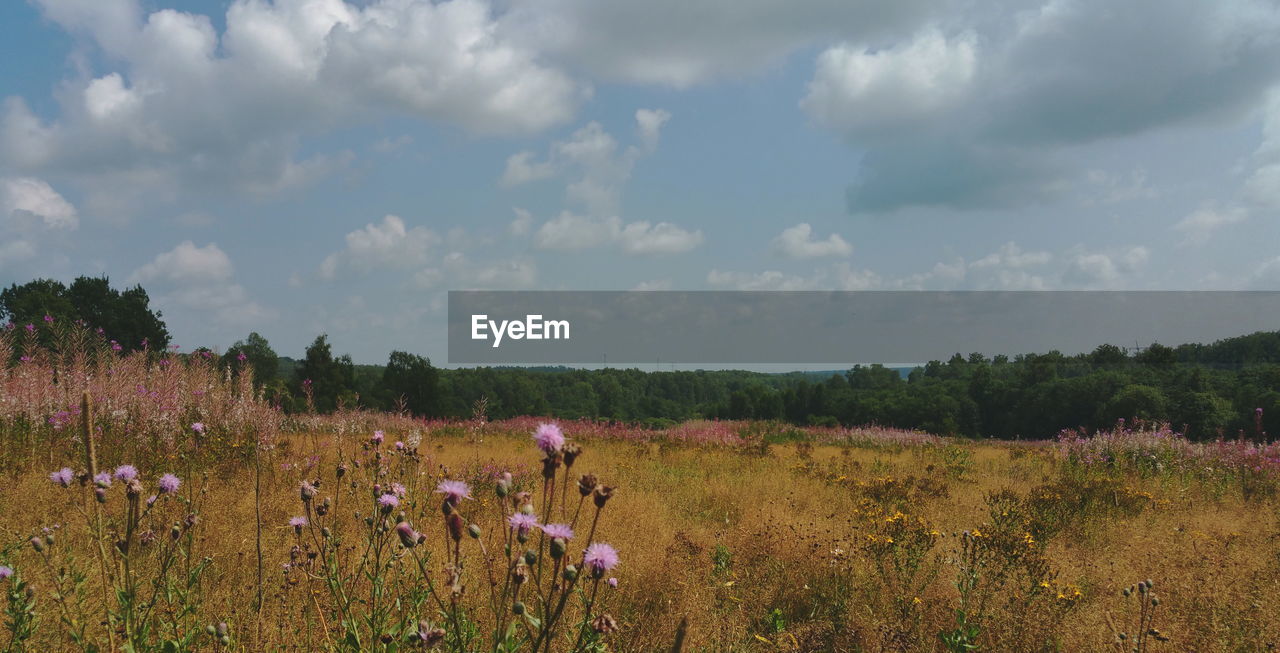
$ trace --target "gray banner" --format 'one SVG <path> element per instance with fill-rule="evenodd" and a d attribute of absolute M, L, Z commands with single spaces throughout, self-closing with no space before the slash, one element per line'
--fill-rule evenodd
<path fill-rule="evenodd" d="M 1172 291 L 863 292 L 819 291 L 450 291 L 448 299 L 448 355 L 450 364 L 634 364 L 659 362 L 689 364 L 834 364 L 923 362 L 973 352 L 1011 355 L 1058 350 L 1067 355 L 1090 351 L 1103 342 L 1125 347 L 1212 341 L 1258 331 L 1280 330 L 1280 292 Z"/>

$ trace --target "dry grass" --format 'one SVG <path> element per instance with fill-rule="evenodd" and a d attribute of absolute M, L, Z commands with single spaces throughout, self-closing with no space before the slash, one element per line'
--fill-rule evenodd
<path fill-rule="evenodd" d="M 879 448 L 779 445 L 751 450 L 637 442 L 590 441 L 574 472 L 593 472 L 620 491 L 602 514 L 600 533 L 621 552 L 620 585 L 602 600 L 623 628 L 608 640 L 613 650 L 646 651 L 668 649 L 682 616 L 690 620 L 685 650 L 944 650 L 938 632 L 956 629 L 958 563 L 966 532 L 988 527 L 988 495 L 1008 488 L 1023 498 L 1037 486 L 1061 482 L 1081 486 L 1087 480 L 1066 474 L 1051 449 L 973 444 Z M 1106 650 L 1137 621 L 1136 604 L 1120 592 L 1140 580 L 1152 579 L 1161 601 L 1153 624 L 1169 642 L 1150 641 L 1151 650 L 1243 651 L 1272 650 L 1280 639 L 1280 547 L 1275 498 L 1245 500 L 1233 492 L 1162 479 L 1117 478 L 1106 502 L 1066 518 L 1042 550 L 1051 567 L 1050 592 L 1029 598 L 1012 584 L 997 593 L 982 621 L 978 642 L 987 650 Z M 201 620 L 229 622 L 238 650 L 304 650 L 321 646 L 322 635 L 304 626 L 310 598 L 279 571 L 294 540 L 287 520 L 298 513 L 297 485 L 303 478 L 330 477 L 342 451 L 348 459 L 357 446 L 353 436 L 291 435 L 263 455 L 263 509 L 267 602 L 259 616 L 252 608 L 256 585 L 253 473 L 244 460 L 184 470 L 182 461 L 137 461 L 147 479 L 165 471 L 177 471 L 203 507 L 194 552 L 214 559 L 202 580 Z M 0 486 L 0 535 L 5 543 L 22 543 L 43 526 L 65 524 L 57 546 L 90 550 L 63 490 L 54 491 L 43 468 L 11 472 Z M 425 436 L 421 488 L 481 466 L 533 470 L 536 461 L 525 433 L 505 436 Z M 922 557 L 918 589 L 877 572 L 869 542 L 887 533 L 880 524 L 898 511 L 938 533 Z M 62 645 L 50 606 L 44 605 L 45 617 L 30 650 L 58 650 Z M 25 548 L 9 548 L 7 557 L 38 588 L 50 584 Z M 441 531 L 423 527 L 432 548 L 444 555 Z M 75 467 L 74 453 L 48 453 Z M 494 501 L 490 488 L 478 488 L 478 501 Z"/>

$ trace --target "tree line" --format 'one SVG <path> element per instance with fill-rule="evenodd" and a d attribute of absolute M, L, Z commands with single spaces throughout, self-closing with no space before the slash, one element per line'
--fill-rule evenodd
<path fill-rule="evenodd" d="M 222 353 L 222 362 L 233 370 L 251 369 L 256 383 L 285 410 L 329 412 L 343 406 L 405 411 L 427 418 L 469 417 L 476 402 L 484 397 L 490 418 L 530 415 L 618 420 L 662 425 L 693 418 L 780 420 L 800 425 L 875 424 L 972 437 L 1045 438 L 1069 427 L 1103 428 L 1125 419 L 1165 420 L 1197 439 L 1280 432 L 1280 332 L 1262 332 L 1209 343 L 1171 347 L 1155 344 L 1134 353 L 1107 343 L 1086 354 L 1049 353 L 989 357 L 976 353 L 928 363 L 907 373 L 873 364 L 831 374 L 800 373 L 774 374 L 739 371 L 688 371 L 646 372 L 636 369 L 598 369 L 487 367 L 442 370 L 420 354 L 392 351 L 385 365 L 356 365 L 348 355 L 336 355 L 326 335 L 317 336 L 299 360 L 278 356 L 264 337 L 254 332 Z M 49 315 L 83 320 L 132 350 L 145 340 L 155 349 L 169 342 L 159 311 L 151 311 L 142 287 L 114 291 L 106 280 L 81 277 L 69 286 L 43 279 L 0 292 L 0 318 L 19 323 Z"/>

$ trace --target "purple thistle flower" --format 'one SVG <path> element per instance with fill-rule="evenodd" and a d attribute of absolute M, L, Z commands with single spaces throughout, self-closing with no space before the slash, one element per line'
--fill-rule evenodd
<path fill-rule="evenodd" d="M 137 469 L 132 465 L 119 465 L 114 471 L 114 479 L 126 482 L 136 479 L 138 475 Z"/>
<path fill-rule="evenodd" d="M 394 444 L 395 449 L 398 451 L 402 451 L 405 449 L 405 445 L 403 441 L 396 441 Z"/>
<path fill-rule="evenodd" d="M 537 516 L 522 512 L 517 512 L 508 517 L 508 523 L 511 529 L 515 531 L 520 536 L 526 536 L 531 529 L 539 526 L 537 522 Z"/>
<path fill-rule="evenodd" d="M 172 494 L 177 492 L 181 484 L 181 480 L 175 475 L 170 473 L 166 473 L 158 480 L 158 487 L 161 494 Z"/>
<path fill-rule="evenodd" d="M 610 577 L 607 581 L 608 585 L 612 588 L 618 588 L 618 579 L 615 577 Z"/>
<path fill-rule="evenodd" d="M 543 423 L 538 426 L 534 435 L 535 444 L 547 454 L 552 454 L 561 450 L 565 443 L 565 439 L 559 426 L 553 423 Z"/>
<path fill-rule="evenodd" d="M 567 541 L 573 538 L 574 533 L 571 527 L 566 524 L 547 524 L 540 527 L 545 534 L 549 537 L 562 539 Z"/>
<path fill-rule="evenodd" d="M 51 481 L 65 488 L 70 486 L 75 477 L 73 470 L 67 466 L 57 471 L 53 472 L 49 475 Z"/>
<path fill-rule="evenodd" d="M 380 496 L 377 501 L 380 507 L 382 507 L 386 511 L 399 506 L 399 499 L 395 494 L 385 493 Z"/>
<path fill-rule="evenodd" d="M 403 498 L 407 492 L 406 488 L 403 484 L 399 483 L 393 483 L 391 486 L 392 493 L 398 497 Z"/>
<path fill-rule="evenodd" d="M 452 480 L 442 480 L 437 486 L 435 493 L 445 494 L 445 501 L 455 504 L 462 498 L 471 499 L 469 484 L 462 481 Z"/>
<path fill-rule="evenodd" d="M 191 428 L 193 432 L 203 435 L 206 431 L 206 427 L 204 423 L 200 422 L 196 422 L 191 424 Z"/>
<path fill-rule="evenodd" d="M 111 475 L 106 472 L 100 472 L 94 476 L 94 483 L 100 488 L 107 488 L 111 486 L 112 482 Z"/>
<path fill-rule="evenodd" d="M 12 568 L 7 566 L 0 565 L 0 580 L 4 580 L 10 578 L 14 573 Z"/>
<path fill-rule="evenodd" d="M 296 529 L 304 527 L 309 523 L 306 517 L 300 516 L 297 516 L 290 518 L 289 523 L 290 526 Z"/>
<path fill-rule="evenodd" d="M 373 434 L 371 438 L 371 442 L 376 445 L 380 445 L 384 440 L 384 432 L 380 430 L 376 430 Z"/>
<path fill-rule="evenodd" d="M 619 558 L 615 548 L 605 543 L 597 542 L 591 544 L 584 553 L 584 565 L 590 569 L 594 577 L 599 578 L 603 573 L 612 569 L 619 564 Z"/>

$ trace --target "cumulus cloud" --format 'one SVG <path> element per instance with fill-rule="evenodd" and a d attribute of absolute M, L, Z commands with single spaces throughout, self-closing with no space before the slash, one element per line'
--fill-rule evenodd
<path fill-rule="evenodd" d="M 889 49 L 877 50 L 846 43 L 828 49 L 819 56 L 813 78 L 800 106 L 820 123 L 834 129 L 852 131 L 895 129 L 932 117 L 966 99 L 977 68 L 976 38 L 971 32 L 950 38 L 935 28 L 926 30 L 910 41 Z"/>
<path fill-rule="evenodd" d="M 661 128 L 672 117 L 668 111 L 640 109 L 635 115 L 639 144 L 621 148 L 617 140 L 597 122 L 591 122 L 576 131 L 566 140 L 553 142 L 545 159 L 539 161 L 532 151 L 524 151 L 510 155 L 500 182 L 509 187 L 558 176 L 567 177 L 566 198 L 571 205 L 597 217 L 618 214 L 621 193 L 638 160 L 656 150 Z"/>
<path fill-rule="evenodd" d="M 839 234 L 833 233 L 824 239 L 818 240 L 814 237 L 811 225 L 807 223 L 801 223 L 785 230 L 772 242 L 775 250 L 790 258 L 803 259 L 831 256 L 844 257 L 851 255 L 853 248 Z"/>
<path fill-rule="evenodd" d="M 1149 250 L 1143 246 L 1135 246 L 1124 249 L 1106 252 L 1096 252 L 1080 251 L 1071 256 L 1067 267 L 1062 276 L 1063 284 L 1070 287 L 1097 289 L 1115 289 L 1119 286 L 1127 285 L 1128 281 L 1145 266 L 1151 256 Z"/>
<path fill-rule="evenodd" d="M 1223 207 L 1205 206 L 1189 214 L 1174 225 L 1173 229 L 1184 234 L 1185 238 L 1184 244 L 1199 244 L 1208 240 L 1214 232 L 1224 227 L 1242 222 L 1248 218 L 1248 211 L 1241 207 Z"/>
<path fill-rule="evenodd" d="M 366 271 L 378 268 L 406 268 L 423 265 L 427 262 L 429 250 L 441 241 L 440 237 L 430 229 L 421 226 L 407 227 L 402 218 L 394 215 L 386 215 L 380 223 L 370 223 L 361 228 L 348 233 L 345 237 L 346 248 L 330 255 L 320 264 L 319 275 L 325 279 L 334 279 L 343 265 L 362 271 Z"/>
<path fill-rule="evenodd" d="M 642 4 L 621 0 L 548 0 L 516 4 L 500 23 L 504 31 L 521 42 L 543 49 L 559 60 L 607 79 L 683 87 L 717 78 L 734 77 L 765 69 L 797 49 L 839 37 L 873 40 L 914 28 L 942 3 L 931 0 L 901 0 L 885 3 L 856 0 L 812 0 L 799 4 L 782 0 L 706 0 L 692 3 L 681 0 L 656 0 Z"/>
<path fill-rule="evenodd" d="M 602 219 L 566 212 L 542 224 L 534 235 L 534 246 L 540 249 L 568 251 L 581 250 L 615 244 L 625 253 L 637 255 L 656 255 L 684 253 L 697 247 L 704 241 L 701 230 L 690 231 L 670 223 L 662 222 L 655 224 L 645 221 L 638 221 L 625 224 L 616 216 Z"/>
<path fill-rule="evenodd" d="M 1126 2 L 1121 6 L 1099 0 L 1051 0 L 1036 9 L 962 20 L 951 31 L 925 27 L 911 41 L 884 48 L 867 39 L 852 39 L 821 52 L 802 108 L 818 123 L 839 134 L 864 154 L 847 196 L 853 212 L 883 212 L 911 206 L 935 206 L 964 209 L 1016 206 L 1049 198 L 1062 191 L 1063 181 L 1077 176 L 1063 162 L 1068 148 L 1135 136 L 1168 126 L 1193 122 L 1238 124 L 1280 78 L 1280 69 L 1269 64 L 1280 56 L 1280 40 L 1271 37 L 1280 26 L 1280 7 L 1246 0 L 1206 4 L 1192 0 Z"/>
<path fill-rule="evenodd" d="M 349 155 L 335 152 L 299 160 L 300 139 L 367 116 L 392 113 L 443 122 L 481 133 L 529 133 L 568 120 L 590 89 L 540 61 L 537 52 L 506 39 L 498 30 L 494 8 L 487 0 L 349 2 L 332 0 L 266 2 L 234 0 L 227 9 L 221 33 L 208 16 L 167 9 L 146 13 L 135 0 L 36 0 L 47 19 L 100 48 L 115 69 L 95 78 L 67 80 L 59 95 L 61 110 L 54 120 L 41 119 L 20 99 L 10 98 L 0 122 L 0 165 L 33 175 L 49 169 L 72 169 L 98 194 L 120 193 L 120 180 L 129 180 L 153 202 L 164 189 L 235 189 L 269 193 L 315 179 L 343 164 Z"/>
<path fill-rule="evenodd" d="M 206 315 L 220 323 L 230 325 L 256 325 L 275 316 L 273 311 L 253 301 L 245 288 L 234 280 L 234 268 L 229 257 L 214 243 L 199 247 L 189 240 L 181 242 L 171 250 L 162 253 L 133 272 L 129 281 L 146 283 L 150 288 L 158 289 L 157 303 L 161 306 L 175 305 L 186 310 Z"/>
<path fill-rule="evenodd" d="M 78 213 L 75 207 L 43 180 L 29 177 L 16 177 L 12 178 L 0 178 L 0 218 L 15 222 L 29 220 L 35 220 L 45 227 L 55 229 L 75 229 L 78 225 Z"/>
<path fill-rule="evenodd" d="M 533 215 L 527 210 L 520 208 L 512 208 L 517 217 L 508 226 L 508 233 L 513 236 L 520 237 L 528 235 L 531 230 L 534 220 Z"/>
<path fill-rule="evenodd" d="M 447 282 L 450 288 L 469 290 L 488 289 L 513 290 L 533 288 L 537 281 L 537 267 L 535 262 L 527 258 L 510 259 L 499 262 L 478 263 L 473 261 L 463 252 L 454 251 L 447 254 L 436 265 L 419 270 L 413 277 L 413 284 L 421 289 L 434 289 Z"/>

